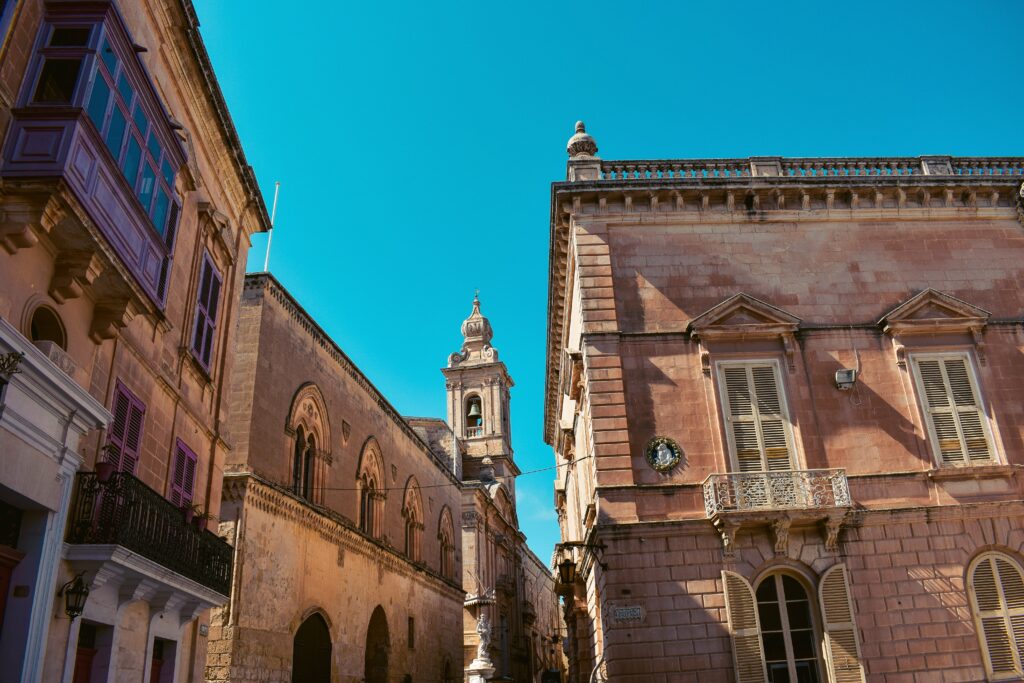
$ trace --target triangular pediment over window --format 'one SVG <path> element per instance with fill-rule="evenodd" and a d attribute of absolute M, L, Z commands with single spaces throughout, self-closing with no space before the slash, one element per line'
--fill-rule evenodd
<path fill-rule="evenodd" d="M 879 325 L 886 332 L 893 335 L 944 333 L 955 332 L 973 332 L 978 331 L 985 326 L 991 313 L 943 292 L 929 288 L 902 303 L 884 315 L 879 321 Z"/>
<path fill-rule="evenodd" d="M 897 364 L 901 367 L 906 367 L 906 348 L 903 339 L 916 335 L 953 334 L 970 334 L 978 359 L 983 366 L 986 362 L 982 332 L 990 316 L 989 312 L 946 293 L 930 288 L 914 296 L 889 311 L 877 322 L 882 330 L 892 337 Z"/>
<path fill-rule="evenodd" d="M 768 303 L 744 293 L 739 293 L 718 304 L 690 321 L 688 328 L 693 335 L 701 339 L 752 338 L 776 337 L 782 335 L 791 335 L 797 331 L 801 319 Z"/>

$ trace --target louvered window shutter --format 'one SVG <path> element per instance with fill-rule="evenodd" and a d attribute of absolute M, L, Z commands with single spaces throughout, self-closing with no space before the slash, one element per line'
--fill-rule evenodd
<path fill-rule="evenodd" d="M 722 370 L 727 408 L 726 417 L 739 472 L 774 471 L 790 470 L 793 466 L 792 449 L 787 425 L 788 419 L 782 400 L 775 366 L 770 364 L 754 364 L 750 365 L 723 365 Z"/>
<path fill-rule="evenodd" d="M 737 683 L 766 683 L 767 675 L 756 602 L 750 585 L 741 575 L 728 571 L 722 571 L 722 577 L 725 594 L 728 623 L 733 642 L 734 660 Z"/>
<path fill-rule="evenodd" d="M 1024 577 L 1015 563 L 1003 556 L 991 555 L 983 558 L 975 567 L 971 577 L 971 590 L 980 631 L 979 635 L 988 670 L 995 680 L 1017 680 L 1024 672 L 1024 595 Z"/>
<path fill-rule="evenodd" d="M 196 315 L 192 344 L 192 349 L 198 359 L 205 367 L 209 368 L 215 335 L 217 312 L 222 281 L 210 257 L 206 254 L 203 261 L 200 278 L 200 286 L 197 294 Z"/>
<path fill-rule="evenodd" d="M 144 404 L 119 381 L 115 387 L 113 406 L 114 419 L 108 431 L 108 443 L 114 447 L 114 451 L 107 456 L 109 462 L 115 464 L 117 471 L 133 473 L 140 454 L 145 408 Z"/>
<path fill-rule="evenodd" d="M 961 466 L 979 462 L 989 462 L 993 460 L 993 452 L 987 429 L 987 420 L 979 400 L 975 380 L 964 356 L 936 358 L 917 358 L 915 362 L 923 391 L 925 412 L 943 465 Z"/>
<path fill-rule="evenodd" d="M 865 678 L 855 621 L 854 613 L 845 564 L 838 564 L 827 570 L 822 576 L 819 587 L 819 598 L 825 633 L 825 652 L 832 683 L 863 683 Z"/>
<path fill-rule="evenodd" d="M 177 506 L 181 507 L 191 504 L 193 497 L 197 457 L 180 439 L 177 443 L 169 497 L 170 501 Z"/>

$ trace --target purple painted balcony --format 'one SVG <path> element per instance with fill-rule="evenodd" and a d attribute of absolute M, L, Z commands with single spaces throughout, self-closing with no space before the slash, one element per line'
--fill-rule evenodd
<path fill-rule="evenodd" d="M 174 178 L 185 162 L 185 152 L 146 70 L 113 2 L 83 4 L 50 0 L 25 78 L 3 152 L 0 174 L 24 210 L 25 224 L 39 224 L 34 234 L 0 235 L 5 248 L 29 246 L 40 237 L 51 240 L 59 253 L 79 262 L 94 255 L 101 261 L 116 255 L 116 262 L 85 267 L 66 275 L 50 289 L 67 298 L 78 295 L 102 272 L 108 273 L 105 291 L 115 298 L 143 298 L 158 309 L 163 305 L 180 204 Z M 110 273 L 120 272 L 123 283 L 111 282 Z"/>

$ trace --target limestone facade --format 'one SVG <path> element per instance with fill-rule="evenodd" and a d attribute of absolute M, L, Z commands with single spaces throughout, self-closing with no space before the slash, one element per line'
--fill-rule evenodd
<path fill-rule="evenodd" d="M 0 355 L 22 354 L 21 373 L 9 375 L 0 403 L 0 439 L 5 460 L 0 472 L 0 504 L 8 533 L 0 542 L 4 577 L 0 599 L 0 681 L 198 680 L 206 659 L 206 609 L 227 599 L 231 550 L 225 541 L 185 520 L 186 512 L 218 515 L 224 462 L 231 445 L 225 433 L 226 383 L 231 372 L 234 323 L 251 234 L 269 228 L 268 218 L 198 32 L 198 23 L 190 2 L 14 0 L 0 10 L 0 215 Z M 81 618 L 68 619 L 61 587 L 78 574 L 91 590 Z M 95 472 L 99 460 L 113 470 L 101 479 Z"/>
<path fill-rule="evenodd" d="M 563 544 L 558 560 L 577 575 L 562 585 L 571 680 L 655 681 L 972 681 L 1021 679 L 1024 635 L 1024 500 L 1020 353 L 1024 348 L 1022 180 L 1024 160 L 933 157 L 887 159 L 753 159 L 608 162 L 597 157 L 597 146 L 580 124 L 571 142 L 567 181 L 553 184 L 545 435 L 564 467 L 555 487 Z"/>
<path fill-rule="evenodd" d="M 229 426 L 234 448 L 227 459 L 220 530 L 234 542 L 236 558 L 230 603 L 214 613 L 206 681 L 264 680 L 356 682 L 461 681 L 462 566 L 458 532 L 462 491 L 448 459 L 437 454 L 270 274 L 248 275 L 240 310 L 235 374 L 230 395 Z"/>

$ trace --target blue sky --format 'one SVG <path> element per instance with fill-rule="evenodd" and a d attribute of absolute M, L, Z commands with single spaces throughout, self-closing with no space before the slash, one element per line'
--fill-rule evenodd
<path fill-rule="evenodd" d="M 444 383 L 439 369 L 461 344 L 459 325 L 468 314 L 475 287 L 495 330 L 494 342 L 514 379 L 512 418 L 516 460 L 525 472 L 555 464 L 542 438 L 549 183 L 565 178 L 565 143 L 582 117 L 607 159 L 840 155 L 1023 155 L 1024 2 L 886 2 L 386 3 L 195 0 L 208 50 L 248 156 L 270 206 L 275 179 L 282 184 L 270 268 L 403 414 L 444 416 Z M 552 503 L 553 471 L 524 475 L 518 483 L 520 521 L 532 548 L 547 561 L 558 534 Z M 266 239 L 259 235 L 249 256 L 250 270 L 262 270 Z"/>

